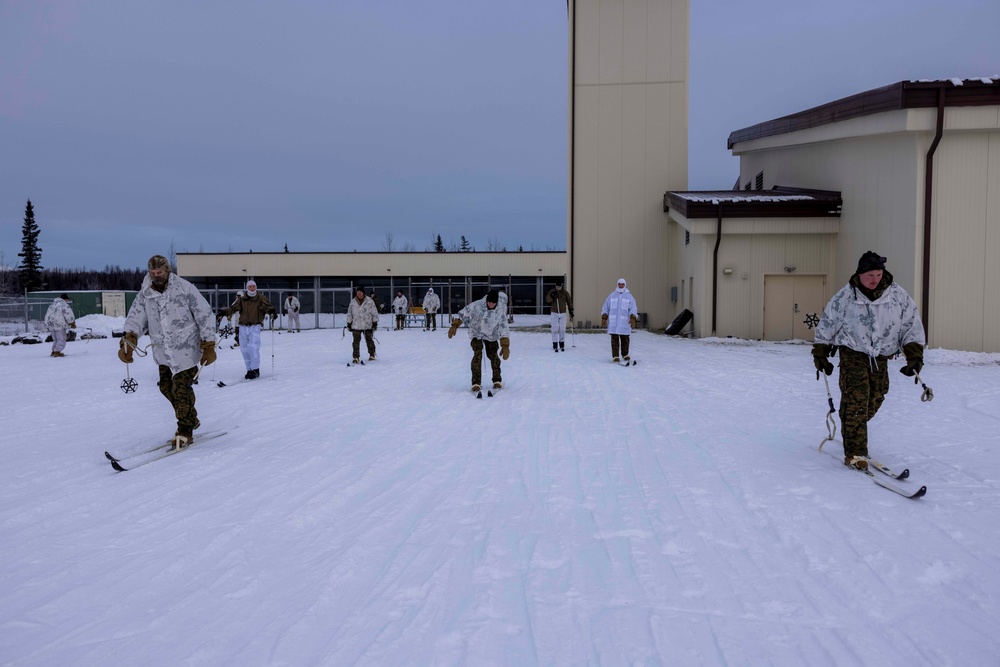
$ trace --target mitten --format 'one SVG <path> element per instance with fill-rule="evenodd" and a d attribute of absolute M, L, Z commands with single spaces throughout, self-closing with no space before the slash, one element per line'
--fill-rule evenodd
<path fill-rule="evenodd" d="M 270 311 L 269 314 L 271 320 L 274 321 L 277 317 L 277 315 L 275 311 Z"/>
<path fill-rule="evenodd" d="M 569 310 L 569 315 L 571 320 L 575 318 L 574 312 L 571 308 L 571 310 Z"/>
<path fill-rule="evenodd" d="M 631 328 L 635 328 L 636 324 L 636 316 L 634 315 L 630 315 L 629 319 L 629 323 Z"/>
<path fill-rule="evenodd" d="M 457 331 L 458 327 L 462 324 L 462 320 L 459 318 L 453 318 L 451 327 L 449 328 L 448 335 L 449 339 L 454 337 Z"/>
<path fill-rule="evenodd" d="M 905 375 L 911 377 L 920 372 L 923 366 L 923 347 L 919 343 L 911 342 L 903 346 L 903 352 L 907 362 L 905 366 L 900 369 L 900 372 Z"/>
<path fill-rule="evenodd" d="M 602 314 L 601 319 L 601 325 L 602 327 L 606 327 L 608 322 L 608 315 L 606 314 Z"/>
<path fill-rule="evenodd" d="M 74 329 L 76 328 L 76 324 L 75 322 L 71 322 L 69 325 L 70 328 Z"/>
<path fill-rule="evenodd" d="M 832 345 L 817 343 L 813 345 L 812 352 L 814 359 L 814 364 L 816 369 L 823 372 L 827 375 L 831 375 L 834 369 L 833 365 L 827 358 L 832 355 Z"/>
<path fill-rule="evenodd" d="M 508 359 L 510 354 L 509 347 L 509 338 L 503 336 L 500 340 L 501 355 L 504 360 Z"/>
<path fill-rule="evenodd" d="M 137 346 L 138 336 L 134 333 L 130 332 L 126 332 L 120 342 L 120 348 L 118 352 L 119 359 L 125 363 L 133 363 L 133 349 Z"/>
<path fill-rule="evenodd" d="M 283 309 L 282 312 L 282 314 L 287 316 L 288 312 L 287 309 Z"/>
<path fill-rule="evenodd" d="M 203 341 L 199 344 L 202 350 L 202 356 L 200 362 L 202 366 L 206 366 L 215 362 L 217 358 L 217 355 L 214 341 Z"/>

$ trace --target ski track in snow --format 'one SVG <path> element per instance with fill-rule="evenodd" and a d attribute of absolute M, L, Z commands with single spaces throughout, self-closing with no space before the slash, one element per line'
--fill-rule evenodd
<path fill-rule="evenodd" d="M 928 484 L 929 494 L 918 502 L 900 498 L 839 464 L 840 442 L 815 452 L 825 434 L 825 384 L 816 381 L 807 345 L 674 339 L 642 332 L 633 337 L 634 368 L 613 366 L 607 335 L 578 334 L 567 340 L 567 352 L 552 354 L 549 334 L 514 331 L 501 393 L 477 401 L 468 391 L 470 350 L 466 333 L 379 330 L 379 360 L 348 368 L 351 339 L 331 330 L 262 334 L 261 379 L 220 388 L 245 372 L 239 349 L 220 348 L 218 363 L 204 370 L 197 392 L 203 432 L 229 427 L 231 433 L 133 471 L 115 474 L 103 456 L 148 448 L 174 430 L 151 358 L 130 367 L 140 391 L 123 395 L 116 339 L 71 343 L 65 359 L 49 360 L 47 345 L 0 348 L 4 361 L 1 531 L 6 567 L 0 577 L 0 663 L 8 665 L 166 664 L 215 665 L 446 664 L 450 665 L 651 664 L 674 665 L 995 665 L 1000 598 L 996 533 L 1000 519 L 1000 464 L 994 454 L 999 367 L 929 351 L 924 380 L 934 387 L 935 401 L 921 404 L 919 389 L 892 368 L 892 389 L 869 431 L 873 455 L 894 467 L 911 467 L 910 485 Z"/>

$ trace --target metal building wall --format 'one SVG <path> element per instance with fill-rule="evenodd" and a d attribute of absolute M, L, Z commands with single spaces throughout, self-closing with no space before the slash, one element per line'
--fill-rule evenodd
<path fill-rule="evenodd" d="M 618 278 L 625 277 L 641 311 L 649 314 L 649 327 L 664 327 L 676 313 L 668 291 L 673 281 L 666 259 L 670 254 L 669 224 L 661 205 L 664 190 L 687 188 L 687 131 L 689 0 L 570 0 L 570 202 L 568 218 L 568 248 L 572 289 L 579 319 L 594 319 Z"/>
<path fill-rule="evenodd" d="M 925 156 L 934 136 L 935 109 L 909 109 L 873 115 L 737 145 L 733 152 L 741 158 L 741 184 L 763 170 L 768 186 L 776 184 L 841 191 L 843 206 L 832 288 L 844 285 L 855 270 L 858 257 L 867 250 L 875 250 L 888 257 L 888 268 L 921 307 L 923 240 L 923 192 Z M 1000 352 L 1000 300 L 995 298 L 1000 285 L 1000 268 L 995 260 L 1000 252 L 1000 107 L 946 108 L 943 138 L 934 157 L 934 176 L 929 344 L 934 347 L 975 351 Z"/>

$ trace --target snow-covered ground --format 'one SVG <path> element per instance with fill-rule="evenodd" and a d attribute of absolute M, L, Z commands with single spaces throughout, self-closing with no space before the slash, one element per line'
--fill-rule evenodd
<path fill-rule="evenodd" d="M 245 373 L 239 349 L 222 348 L 218 363 L 206 369 L 197 390 L 202 430 L 229 429 L 229 434 L 129 472 L 114 473 L 103 452 L 128 453 L 169 437 L 175 427 L 150 357 L 130 367 L 139 391 L 125 395 L 115 338 L 72 342 L 61 360 L 49 358 L 49 344 L 0 346 L 0 545 L 0 664 L 33 666 L 182 665 L 751 665 L 996 666 L 1000 660 L 1000 355 L 929 351 L 924 376 L 936 398 L 921 403 L 920 389 L 893 369 L 890 396 L 870 427 L 873 456 L 913 472 L 905 486 L 928 485 L 924 499 L 906 500 L 841 465 L 837 443 L 816 451 L 826 432 L 827 397 L 805 344 L 675 339 L 642 331 L 633 337 L 634 368 L 611 365 L 607 335 L 577 333 L 565 354 L 553 354 L 548 334 L 514 331 L 501 394 L 477 401 L 468 391 L 470 350 L 466 333 L 382 330 L 376 362 L 349 368 L 350 342 L 339 329 L 263 335 L 261 379 L 220 388 Z M 121 322 L 90 315 L 79 326 L 106 333 Z"/>

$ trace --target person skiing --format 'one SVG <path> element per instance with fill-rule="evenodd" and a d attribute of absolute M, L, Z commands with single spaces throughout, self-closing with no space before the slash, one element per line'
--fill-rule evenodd
<path fill-rule="evenodd" d="M 359 286 L 356 290 L 356 296 L 349 304 L 347 314 L 347 327 L 352 333 L 352 341 L 353 363 L 360 363 L 360 340 L 363 333 L 369 355 L 369 361 L 376 360 L 376 348 L 373 336 L 373 331 L 378 325 L 378 312 L 372 299 L 365 295 L 364 288 Z"/>
<path fill-rule="evenodd" d="M 173 440 L 174 450 L 191 445 L 194 439 L 192 432 L 200 426 L 195 405 L 194 383 L 200 366 L 208 366 L 216 360 L 214 324 L 211 307 L 194 285 L 171 272 L 169 263 L 164 256 L 155 255 L 148 262 L 148 272 L 126 318 L 118 356 L 125 363 L 132 363 L 139 336 L 148 332 L 153 350 L 153 357 L 159 368 L 159 389 L 173 407 L 177 424 Z"/>
<path fill-rule="evenodd" d="M 67 343 L 67 327 L 75 329 L 76 325 L 72 307 L 68 304 L 73 303 L 67 294 L 63 293 L 59 297 L 55 298 L 47 310 L 44 318 L 44 322 L 52 337 L 51 357 L 65 357 L 63 351 Z"/>
<path fill-rule="evenodd" d="M 229 319 L 233 328 L 234 343 L 230 348 L 239 347 L 239 318 L 237 317 Z M 245 295 L 244 290 L 238 290 L 236 296 L 229 309 L 234 309 L 237 304 Z"/>
<path fill-rule="evenodd" d="M 550 317 L 553 349 L 556 353 L 561 350 L 565 352 L 565 341 L 567 318 L 567 313 L 570 319 L 574 318 L 572 298 L 569 292 L 563 288 L 564 278 L 560 277 L 555 280 L 555 286 L 546 294 L 546 301 L 550 306 Z"/>
<path fill-rule="evenodd" d="M 626 362 L 630 360 L 629 352 L 630 342 L 630 335 L 636 323 L 637 314 L 637 308 L 635 300 L 627 288 L 627 284 L 624 278 L 619 278 L 616 288 L 607 298 L 602 308 L 602 327 L 606 327 L 611 337 L 612 362 L 618 363 L 623 358 Z M 619 347 L 621 354 L 619 358 Z"/>
<path fill-rule="evenodd" d="M 425 329 L 436 331 L 436 315 L 440 307 L 440 300 L 437 294 L 435 294 L 432 287 L 430 287 L 424 297 L 423 302 L 423 307 L 425 311 L 426 322 Z"/>
<path fill-rule="evenodd" d="M 293 295 L 289 294 L 285 301 L 283 310 L 288 319 L 287 329 L 291 332 L 293 329 L 297 332 L 301 332 L 299 310 L 300 312 L 300 301 Z"/>
<path fill-rule="evenodd" d="M 396 296 L 392 302 L 393 313 L 395 314 L 395 330 L 401 330 L 404 328 L 405 320 L 405 314 L 407 313 L 408 305 L 407 299 L 403 294 L 401 290 L 397 290 Z"/>
<path fill-rule="evenodd" d="M 473 355 L 471 364 L 472 380 L 472 392 L 479 392 L 481 387 L 482 357 L 484 348 L 491 364 L 493 388 L 498 389 L 502 388 L 501 357 L 506 361 L 509 357 L 509 327 L 507 317 L 508 296 L 492 287 L 484 297 L 467 305 L 452 321 L 447 337 L 452 339 L 463 322 L 467 322 Z"/>
<path fill-rule="evenodd" d="M 834 366 L 828 359 L 840 350 L 839 386 L 841 391 L 840 413 L 845 460 L 845 465 L 861 470 L 868 470 L 868 441 L 867 424 L 877 413 L 889 389 L 888 359 L 902 351 L 907 362 L 899 371 L 910 378 L 922 370 L 925 335 L 915 302 L 886 269 L 887 258 L 868 250 L 860 258 L 855 272 L 844 287 L 839 290 L 828 303 L 815 331 L 812 353 L 817 373 L 832 374 Z"/>
<path fill-rule="evenodd" d="M 234 313 L 239 312 L 239 330 L 238 341 L 247 371 L 244 379 L 255 379 L 260 377 L 260 340 L 262 323 L 268 316 L 273 321 L 276 317 L 276 312 L 267 297 L 258 292 L 256 282 L 252 279 L 247 281 L 245 295 L 237 299 L 234 304 L 221 313 L 219 317 L 231 317 Z"/>
<path fill-rule="evenodd" d="M 384 311 L 384 306 L 378 297 L 375 289 L 371 289 L 369 296 L 372 300 L 376 308 L 376 311 L 380 313 Z"/>

